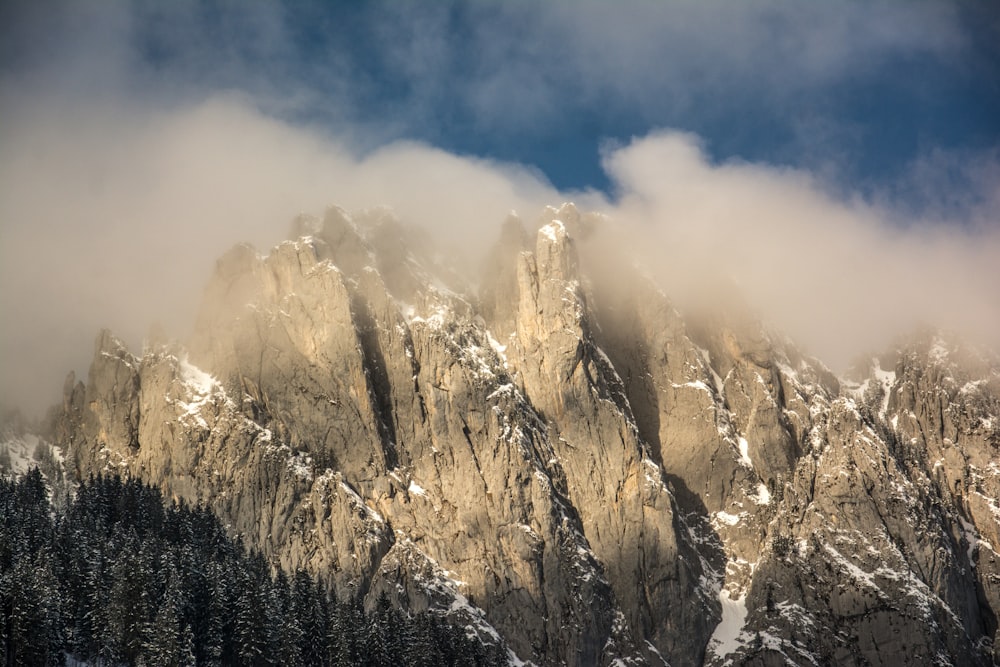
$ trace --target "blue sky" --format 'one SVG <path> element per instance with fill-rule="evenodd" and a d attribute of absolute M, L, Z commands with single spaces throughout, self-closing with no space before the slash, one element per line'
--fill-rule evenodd
<path fill-rule="evenodd" d="M 414 2 L 56 1 L 0 0 L 0 313 L 0 359 L 6 360 L 0 402 L 52 396 L 68 367 L 84 374 L 94 332 L 107 325 L 137 347 L 154 320 L 181 336 L 189 327 L 215 258 L 238 240 L 269 248 L 297 213 L 388 204 L 406 221 L 428 227 L 467 260 L 484 251 L 512 207 L 531 222 L 543 205 L 570 199 L 610 214 L 622 236 L 634 238 L 668 293 L 682 303 L 695 276 L 712 271 L 736 279 L 753 308 L 835 367 L 922 322 L 951 326 L 1000 348 L 1000 31 L 1000 6 L 995 2 L 749 0 L 740 2 L 678 0 Z"/>
<path fill-rule="evenodd" d="M 930 159 L 958 190 L 974 190 L 960 166 L 968 158 L 995 159 L 1000 140 L 1000 10 L 993 2 L 653 2 L 300 2 L 60 3 L 4 2 L 2 61 L 6 75 L 45 78 L 67 68 L 81 77 L 77 84 L 149 101 L 232 89 L 247 92 L 266 113 L 351 138 L 361 152 L 398 139 L 414 139 L 459 154 L 487 157 L 537 167 L 558 189 L 611 188 L 601 163 L 601 147 L 665 127 L 699 134 L 712 160 L 737 159 L 811 169 L 833 186 L 873 196 L 889 196 L 916 211 L 942 202 L 913 184 Z"/>
<path fill-rule="evenodd" d="M 248 84 L 237 75 L 224 84 L 264 88 L 283 82 L 273 93 L 294 95 L 301 86 L 318 95 L 290 112 L 319 123 L 372 126 L 373 139 L 414 138 L 453 152 L 491 157 L 536 166 L 559 188 L 610 187 L 600 163 L 600 148 L 607 142 L 623 142 L 662 127 L 698 133 L 713 159 L 737 158 L 821 170 L 838 185 L 866 192 L 884 189 L 916 208 L 929 203 L 907 183 L 915 163 L 928 155 L 960 155 L 996 149 L 1000 138 L 1000 10 L 980 4 L 877 4 L 751 3 L 630 3 L 562 2 L 540 9 L 537 3 L 415 3 L 385 2 L 356 9 L 353 3 L 288 4 L 280 14 L 280 34 L 272 48 L 246 53 L 235 45 L 254 43 L 254 30 L 232 25 L 226 45 L 255 64 L 265 82 Z M 167 66 L 185 50 L 187 41 L 171 45 L 169 34 L 159 55 Z M 323 89 L 334 93 L 333 105 L 323 98 Z"/>

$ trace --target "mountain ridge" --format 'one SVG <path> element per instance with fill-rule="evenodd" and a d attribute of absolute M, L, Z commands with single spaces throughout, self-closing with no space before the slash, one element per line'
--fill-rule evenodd
<path fill-rule="evenodd" d="M 502 636 L 517 658 L 544 664 L 869 664 L 996 663 L 1000 568 L 992 545 L 999 544 L 1000 362 L 928 332 L 899 348 L 892 371 L 875 363 L 854 380 L 841 379 L 734 307 L 698 320 L 680 315 L 663 292 L 607 243 L 600 217 L 566 205 L 544 211 L 533 237 L 515 216 L 505 222 L 476 294 L 442 265 L 383 208 L 353 216 L 333 207 L 322 219 L 299 217 L 292 236 L 265 256 L 241 244 L 220 259 L 205 294 L 195 333 L 185 345 L 155 341 L 137 357 L 107 331 L 99 334 L 87 383 L 68 378 L 62 403 L 49 416 L 43 436 L 66 453 L 66 468 L 76 477 L 111 468 L 157 483 L 170 495 L 206 503 L 278 565 L 311 569 L 343 594 L 359 590 L 417 611 L 431 608 L 462 618 L 485 643 Z"/>

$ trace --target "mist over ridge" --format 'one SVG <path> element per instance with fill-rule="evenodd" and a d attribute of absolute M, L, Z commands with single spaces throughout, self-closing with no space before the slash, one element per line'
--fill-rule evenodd
<path fill-rule="evenodd" d="M 899 221 L 892 209 L 855 199 L 845 201 L 828 193 L 807 173 L 744 163 L 711 164 L 694 136 L 667 131 L 640 138 L 603 156 L 616 190 L 613 199 L 597 192 L 559 192 L 531 169 L 461 156 L 411 142 L 390 145 L 360 157 L 328 137 L 269 118 L 238 97 L 221 96 L 191 107 L 135 118 L 126 110 L 84 109 L 67 123 L 65 110 L 13 118 L 1 159 L 0 216 L 23 223 L 3 227 L 2 310 L 9 315 L 3 328 L 4 401 L 37 410 L 52 401 L 66 371 L 85 373 L 95 331 L 106 326 L 136 346 L 154 322 L 183 338 L 215 259 L 233 244 L 246 240 L 264 252 L 282 238 L 297 211 L 321 213 L 329 203 L 355 210 L 386 204 L 403 222 L 423 228 L 453 257 L 480 258 L 498 236 L 500 222 L 515 208 L 528 222 L 546 205 L 568 200 L 607 215 L 609 233 L 636 249 L 637 257 L 680 305 L 696 297 L 709 276 L 733 279 L 764 320 L 789 334 L 835 369 L 921 323 L 956 329 L 996 347 L 1000 321 L 997 299 L 1000 234 L 980 210 L 968 219 Z"/>
<path fill-rule="evenodd" d="M 216 5 L 154 9 L 135 3 L 83 7 L 61 2 L 49 13 L 22 1 L 4 4 L 0 54 L 0 346 L 0 402 L 39 411 L 54 399 L 69 368 L 84 376 L 95 332 L 106 326 L 137 347 L 154 321 L 172 335 L 185 337 L 216 257 L 243 240 L 265 252 L 282 238 L 297 213 L 389 205 L 404 222 L 426 228 L 452 256 L 482 257 L 511 208 L 530 222 L 544 206 L 567 201 L 608 215 L 614 236 L 636 246 L 638 258 L 680 305 L 699 298 L 706 274 L 734 280 L 760 315 L 835 368 L 919 323 L 946 326 L 999 346 L 1000 168 L 990 122 L 977 122 L 971 148 L 945 146 L 885 157 L 902 175 L 893 187 L 844 178 L 858 158 L 870 163 L 878 150 L 854 121 L 820 114 L 827 86 L 843 85 L 865 67 L 892 78 L 899 58 L 934 63 L 936 76 L 983 76 L 989 65 L 962 11 L 928 2 L 903 13 L 891 3 L 833 9 L 776 2 L 751 2 L 737 10 L 687 3 L 637 3 L 613 13 L 599 3 L 550 3 L 533 11 L 526 6 L 410 8 L 393 12 L 374 2 L 339 24 L 308 8 L 258 7 L 241 16 Z M 540 166 L 593 161 L 592 186 L 561 188 Z M 905 97 L 896 124 L 921 121 L 925 99 Z M 759 132 L 781 144 L 770 153 L 738 139 Z M 531 151 L 478 150 L 487 136 Z M 329 36 L 328 42 L 303 40 L 303 21 Z M 598 107 L 613 120 L 639 113 L 621 127 L 592 116 Z M 371 39 L 371 54 L 350 41 L 352 30 Z M 990 116 L 986 104 L 963 115 L 963 121 Z M 757 104 L 727 121 L 720 112 Z"/>
<path fill-rule="evenodd" d="M 41 500 L 4 518 L 13 548 L 0 565 L 0 662 L 47 654 L 56 662 L 255 662 L 317 665 L 316 637 L 345 664 L 451 664 L 398 619 L 429 613 L 467 641 L 461 657 L 507 665 L 720 667 L 731 664 L 1000 664 L 1000 10 L 988 3 L 621 0 L 361 2 L 191 0 L 179 3 L 0 0 L 0 481 L 13 498 Z M 85 480 L 113 473 L 217 519 L 253 556 L 259 591 L 236 573 L 149 552 L 146 539 L 102 521 L 105 539 L 37 541 L 45 526 L 76 530 L 53 511 Z M 375 625 L 355 641 L 340 627 L 363 610 L 394 614 L 395 658 Z M 281 591 L 307 571 L 336 613 Z M 294 607 L 325 618 L 326 629 L 278 619 Z M 175 530 L 135 502 L 153 534 Z M 90 571 L 82 597 L 67 559 Z"/>

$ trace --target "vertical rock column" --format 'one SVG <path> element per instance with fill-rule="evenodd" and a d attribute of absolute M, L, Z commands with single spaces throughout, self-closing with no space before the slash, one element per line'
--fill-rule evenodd
<path fill-rule="evenodd" d="M 587 540 L 603 565 L 621 608 L 628 611 L 626 621 L 637 635 L 649 637 L 674 665 L 698 663 L 709 632 L 703 611 L 688 616 L 677 611 L 695 596 L 697 557 L 681 558 L 673 498 L 662 480 L 659 467 L 645 456 L 620 378 L 605 354 L 595 345 L 590 329 L 590 316 L 579 278 L 576 251 L 564 225 L 556 219 L 538 231 L 535 253 L 521 253 L 518 268 L 519 303 L 516 327 L 519 378 L 533 404 L 551 424 L 553 445 L 565 474 L 570 499 L 580 515 Z"/>

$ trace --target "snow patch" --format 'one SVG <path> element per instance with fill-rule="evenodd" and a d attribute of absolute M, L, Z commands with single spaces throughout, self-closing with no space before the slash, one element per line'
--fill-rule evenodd
<path fill-rule="evenodd" d="M 544 236 L 554 243 L 558 241 L 560 237 L 565 237 L 566 234 L 565 227 L 562 221 L 558 220 L 553 220 L 552 222 L 544 226 L 539 229 L 539 234 Z"/>
<path fill-rule="evenodd" d="M 33 455 L 40 439 L 32 434 L 25 434 L 21 436 L 12 436 L 0 445 L 0 453 L 5 451 L 10 461 L 9 472 L 15 477 L 25 474 L 30 468 L 39 465 Z"/>
<path fill-rule="evenodd" d="M 985 386 L 987 382 L 984 378 L 979 380 L 966 382 L 959 391 L 964 395 L 979 392 L 983 386 Z"/>
<path fill-rule="evenodd" d="M 465 626 L 466 636 L 473 639 L 488 639 L 495 643 L 500 643 L 502 639 L 497 631 L 488 621 L 483 610 L 472 604 L 459 590 L 466 583 L 453 578 L 453 573 L 442 568 L 437 561 L 421 550 L 407 537 L 397 530 L 396 535 L 401 538 L 401 544 L 406 548 L 429 564 L 431 572 L 429 576 L 418 573 L 415 578 L 416 582 L 428 591 L 452 599 L 445 613 L 454 620 L 460 620 Z M 508 648 L 507 653 L 508 664 L 517 667 L 525 667 L 526 663 Z"/>
<path fill-rule="evenodd" d="M 669 667 L 669 663 L 667 661 L 652 643 L 647 640 L 645 643 L 648 650 L 654 655 L 658 658 L 665 667 Z"/>
<path fill-rule="evenodd" d="M 186 355 L 177 360 L 180 373 L 180 379 L 189 397 L 188 401 L 177 401 L 177 405 L 183 410 L 181 420 L 192 421 L 196 425 L 205 430 L 209 428 L 208 424 L 202 414 L 203 408 L 210 403 L 214 393 L 221 390 L 221 385 L 213 376 L 190 363 Z"/>
<path fill-rule="evenodd" d="M 186 355 L 179 359 L 179 367 L 182 380 L 195 396 L 202 396 L 209 395 L 219 383 L 213 376 L 191 364 Z"/>
<path fill-rule="evenodd" d="M 491 348 L 494 350 L 504 363 L 504 367 L 506 368 L 507 362 L 506 352 L 507 346 L 499 343 L 494 337 L 491 331 L 486 330 L 486 335 Z"/>
<path fill-rule="evenodd" d="M 777 603 L 776 608 L 779 613 L 793 622 L 794 627 L 815 627 L 815 621 L 811 614 L 803 607 L 787 600 Z"/>
<path fill-rule="evenodd" d="M 500 385 L 492 392 L 487 396 L 487 400 L 491 401 L 499 399 L 502 395 L 516 395 L 516 386 L 512 383 L 505 383 Z"/>
<path fill-rule="evenodd" d="M 672 383 L 673 388 L 677 388 L 688 387 L 707 392 L 711 395 L 712 393 L 711 389 L 704 382 L 700 380 L 690 382 L 682 383 Z"/>
<path fill-rule="evenodd" d="M 875 362 L 875 367 L 873 370 L 873 375 L 877 381 L 881 384 L 883 391 L 879 415 L 884 418 L 887 414 L 889 401 L 891 390 L 896 381 L 896 375 L 895 371 L 887 371 L 882 369 L 879 361 L 876 357 Z"/>
<path fill-rule="evenodd" d="M 946 343 L 942 338 L 935 336 L 928 352 L 928 356 L 931 361 L 938 363 L 944 362 L 949 358 L 950 353 Z"/>
<path fill-rule="evenodd" d="M 740 436 L 738 440 L 740 456 L 740 463 L 752 469 L 754 468 L 753 463 L 749 455 L 749 446 L 748 442 L 744 437 Z"/>
<path fill-rule="evenodd" d="M 312 481 L 313 477 L 312 468 L 312 458 L 306 452 L 297 452 L 287 459 L 287 466 L 294 476 L 305 481 Z M 270 437 L 270 430 L 268 434 Z"/>
<path fill-rule="evenodd" d="M 718 511 L 713 515 L 715 520 L 729 526 L 735 526 L 740 520 L 740 516 L 731 514 L 724 511 Z"/>
<path fill-rule="evenodd" d="M 366 504 L 363 500 L 360 495 L 355 492 L 346 482 L 340 481 L 340 487 L 348 496 L 352 500 L 355 507 L 362 510 L 371 518 L 380 523 L 384 523 L 384 520 L 380 514 Z"/>
<path fill-rule="evenodd" d="M 851 562 L 836 549 L 832 546 L 828 544 L 823 544 L 824 549 L 840 567 L 844 569 L 849 575 L 857 581 L 864 584 L 870 588 L 878 590 L 879 588 L 875 581 L 874 576 L 870 573 L 865 571 L 855 564 Z"/>
<path fill-rule="evenodd" d="M 647 458 L 643 458 L 642 460 L 645 478 L 650 484 L 659 489 L 667 490 L 667 488 L 663 482 L 659 465 L 651 459 Z"/>
<path fill-rule="evenodd" d="M 754 500 L 758 505 L 768 505 L 771 501 L 771 495 L 766 485 L 762 483 L 758 485 L 758 492 Z"/>
<path fill-rule="evenodd" d="M 739 649 L 743 644 L 741 636 L 748 612 L 746 605 L 746 594 L 733 599 L 728 589 L 723 588 L 719 594 L 719 601 L 722 607 L 722 618 L 709 641 L 709 650 L 719 657 L 723 657 Z"/>
<path fill-rule="evenodd" d="M 966 553 L 968 562 L 971 568 L 976 568 L 976 563 L 973 556 L 981 545 L 993 549 L 988 541 L 982 540 L 975 526 L 964 519 L 962 516 L 958 516 L 959 521 L 962 526 L 963 535 L 968 543 L 968 548 Z"/>

